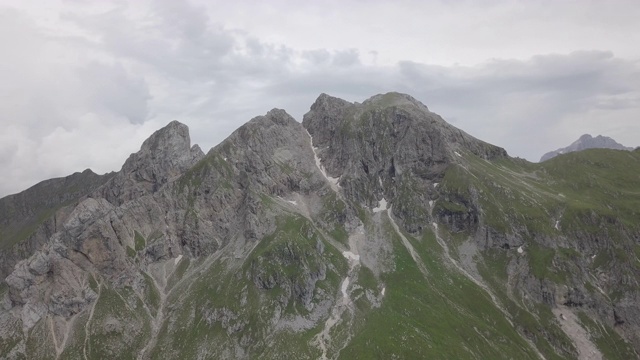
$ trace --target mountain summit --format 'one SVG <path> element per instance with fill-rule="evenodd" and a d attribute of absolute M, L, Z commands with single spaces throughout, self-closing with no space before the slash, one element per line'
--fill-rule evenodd
<path fill-rule="evenodd" d="M 0 252 L 4 281 L 0 287 L 0 356 L 4 358 L 65 359 L 115 358 L 156 359 L 231 359 L 444 358 L 467 359 L 637 358 L 640 351 L 640 247 L 639 151 L 623 153 L 607 150 L 573 153 L 538 165 L 512 158 L 501 148 L 481 141 L 454 127 L 410 95 L 391 93 L 374 96 L 360 104 L 321 94 L 300 123 L 280 108 L 250 120 L 205 154 L 190 143 L 188 127 L 175 121 L 153 134 L 117 173 L 99 176 L 90 171 L 44 182 L 17 195 L 0 199 Z"/>
<path fill-rule="evenodd" d="M 604 149 L 627 150 L 633 150 L 633 148 L 624 146 L 618 143 L 612 138 L 600 135 L 593 137 L 588 134 L 584 134 L 577 140 L 565 148 L 561 148 L 547 153 L 541 157 L 540 162 L 545 161 L 562 154 L 589 149 Z"/>

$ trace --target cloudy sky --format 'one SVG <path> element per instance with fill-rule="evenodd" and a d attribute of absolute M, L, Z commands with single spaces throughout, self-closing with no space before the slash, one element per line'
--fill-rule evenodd
<path fill-rule="evenodd" d="M 544 152 L 568 145 L 584 133 L 608 135 L 627 146 L 640 146 L 640 39 L 640 7 L 636 1 L 559 1 L 555 0 L 419 1 L 297 1 L 292 0 L 214 1 L 142 0 L 138 1 L 26 0 L 0 0 L 0 170 L 0 197 L 24 189 L 42 180 L 90 168 L 99 173 L 118 170 L 129 154 L 138 150 L 144 139 L 174 118 L 190 126 L 193 142 L 200 144 L 205 152 L 246 121 L 275 107 L 284 108 L 299 121 L 320 92 L 359 102 L 375 94 L 392 91 L 408 92 L 454 125 L 479 138 L 506 148 L 510 155 L 537 161 Z"/>

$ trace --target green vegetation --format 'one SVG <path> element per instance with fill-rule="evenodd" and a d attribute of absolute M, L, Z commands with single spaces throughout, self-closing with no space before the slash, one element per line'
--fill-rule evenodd
<path fill-rule="evenodd" d="M 595 321 L 590 318 L 583 312 L 578 312 L 577 314 L 582 324 L 589 332 L 591 338 L 606 359 L 632 359 L 638 356 L 630 345 L 623 340 L 615 331 L 606 325 Z"/>
<path fill-rule="evenodd" d="M 12 336 L 8 336 L 5 338 L 0 336 L 0 354 L 8 354 L 14 347 L 18 345 L 21 340 L 21 329 L 17 325 L 12 329 L 6 329 L 11 330 Z"/>
<path fill-rule="evenodd" d="M 638 187 L 640 168 L 640 153 L 608 150 L 589 150 L 557 157 L 541 164 L 533 164 L 517 159 L 504 158 L 490 162 L 468 153 L 463 154 L 463 164 L 449 166 L 441 185 L 442 195 L 433 212 L 441 216 L 475 210 L 469 205 L 476 198 L 477 211 L 483 222 L 496 233 L 521 237 L 527 243 L 527 255 L 531 269 L 536 277 L 562 283 L 566 281 L 564 274 L 576 271 L 575 262 L 583 256 L 574 248 L 563 249 L 541 244 L 541 239 L 560 236 L 601 239 L 601 245 L 608 248 L 599 251 L 592 268 L 606 268 L 612 264 L 621 262 L 631 264 L 629 256 L 637 245 L 629 238 L 629 234 L 640 230 L 640 224 L 637 220 L 640 215 L 640 194 Z"/>
<path fill-rule="evenodd" d="M 608 150 L 589 150 L 561 156 L 540 164 L 533 164 L 522 160 L 506 158 L 490 162 L 469 154 L 464 155 L 465 166 L 453 165 L 446 172 L 442 185 L 446 195 L 453 198 L 470 199 L 470 189 L 475 189 L 480 195 L 481 210 L 487 223 L 499 232 L 508 233 L 516 224 L 526 227 L 528 234 L 539 236 L 557 233 L 555 220 L 563 231 L 588 231 L 600 235 L 605 229 L 609 233 L 620 234 L 615 225 L 622 224 L 629 229 L 638 229 L 640 225 L 636 220 L 639 214 L 640 194 L 637 189 L 640 155 L 636 153 Z M 444 202 L 443 206 L 451 206 Z M 597 219 L 592 218 L 597 213 Z"/>
<path fill-rule="evenodd" d="M 88 277 L 89 285 L 92 290 L 97 293 L 98 293 L 99 289 L 99 285 L 98 283 L 92 274 L 89 274 Z"/>
<path fill-rule="evenodd" d="M 513 322 L 522 334 L 527 334 L 541 353 L 548 359 L 562 359 L 575 357 L 576 351 L 572 342 L 558 326 L 552 313 L 546 305 L 525 305 L 521 298 L 518 303 L 507 296 L 506 289 L 507 276 L 506 269 L 509 259 L 506 250 L 498 249 L 492 249 L 485 252 L 483 261 L 478 264 L 478 269 L 484 280 L 490 287 L 512 318 Z"/>
<path fill-rule="evenodd" d="M 138 353 L 150 338 L 150 326 L 149 319 L 145 314 L 142 302 L 131 289 L 125 288 L 118 290 L 102 285 L 100 295 L 97 301 L 93 315 L 90 321 L 90 336 L 88 345 L 88 354 L 93 359 L 101 359 L 115 357 L 121 359 L 135 359 Z"/>
<path fill-rule="evenodd" d="M 185 274 L 191 263 L 191 259 L 187 257 L 183 257 L 178 264 L 176 268 L 167 281 L 166 289 L 169 290 L 173 288 L 177 283 L 177 282 L 181 280 Z"/>
<path fill-rule="evenodd" d="M 441 184 L 441 196 L 433 212 L 439 216 L 476 210 L 482 224 L 487 225 L 490 233 L 520 238 L 524 243 L 524 255 L 515 255 L 507 250 L 491 249 L 481 253 L 485 260 L 478 267 L 485 281 L 489 283 L 523 332 L 530 334 L 532 339 L 547 358 L 557 357 L 556 351 L 570 348 L 571 342 L 556 325 L 547 307 L 517 300 L 519 295 L 506 296 L 506 267 L 512 256 L 526 256 L 531 273 L 538 279 L 545 279 L 557 284 L 574 284 L 576 276 L 584 276 L 584 264 L 596 271 L 622 271 L 633 277 L 630 269 L 639 267 L 635 259 L 638 246 L 630 235 L 640 231 L 640 194 L 638 190 L 640 167 L 640 152 L 631 152 L 607 150 L 589 150 L 560 156 L 540 164 L 534 164 L 518 159 L 503 158 L 491 162 L 465 152 L 460 162 L 449 167 Z M 609 294 L 612 301 L 617 302 L 634 289 L 619 283 L 615 290 Z M 589 247 L 599 246 L 595 253 L 584 253 L 583 241 L 589 241 Z M 585 285 L 588 291 L 596 292 L 595 286 L 586 280 Z M 613 358 L 631 358 L 628 353 L 606 356 Z M 451 233 L 450 238 L 455 242 L 455 234 Z M 467 236 L 475 229 L 468 229 Z M 557 245 L 550 239 L 558 239 Z M 496 248 L 503 244 L 493 243 Z"/>
<path fill-rule="evenodd" d="M 20 225 L 4 228 L 0 228 L 0 250 L 6 250 L 17 244 L 22 242 L 32 236 L 45 221 L 55 214 L 54 213 L 64 205 L 60 206 L 51 208 L 45 208 L 41 210 L 34 216 L 27 218 L 27 222 L 25 224 L 21 218 L 20 221 Z"/>
<path fill-rule="evenodd" d="M 84 349 L 86 336 L 85 331 L 85 326 L 89 316 L 88 312 L 78 316 L 77 320 L 74 322 L 73 326 L 70 330 L 66 346 L 59 359 L 67 360 L 84 359 Z M 90 357 L 91 360 L 95 359 L 97 360 L 97 357 Z"/>
<path fill-rule="evenodd" d="M 49 331 L 50 327 L 48 318 L 41 318 L 29 332 L 29 336 L 26 342 L 26 355 L 28 359 L 55 359 L 55 349 L 51 332 Z"/>
<path fill-rule="evenodd" d="M 277 219 L 277 228 L 275 232 L 261 240 L 246 260 L 240 263 L 222 259 L 218 260 L 191 281 L 173 290 L 168 300 L 176 308 L 175 322 L 165 322 L 160 331 L 158 345 L 151 356 L 176 356 L 192 358 L 198 353 L 204 351 L 215 357 L 220 357 L 220 352 L 242 338 L 257 339 L 248 345 L 251 352 L 267 358 L 280 354 L 287 354 L 294 358 L 318 358 L 318 349 L 307 344 L 321 329 L 322 323 L 308 330 L 295 333 L 287 330 L 271 333 L 271 320 L 276 316 L 291 318 L 309 313 L 296 291 L 304 286 L 307 278 L 325 267 L 326 275 L 324 280 L 320 279 L 315 283 L 315 294 L 332 293 L 338 288 L 341 280 L 340 273 L 346 272 L 346 261 L 343 256 L 326 242 L 307 219 L 296 215 L 283 215 Z M 174 276 L 181 278 L 189 274 L 178 275 L 187 271 L 189 263 L 182 259 Z M 261 340 L 269 337 L 269 345 Z M 182 286 L 188 287 L 188 292 L 184 291 Z M 176 283 L 171 278 L 169 284 Z"/>
<path fill-rule="evenodd" d="M 553 249 L 544 247 L 532 242 L 527 247 L 527 256 L 529 259 L 529 265 L 533 275 L 540 279 L 547 279 L 557 283 L 565 283 L 567 279 L 565 273 L 561 271 L 558 271 L 558 267 L 554 265 L 554 259 L 558 253 Z"/>
<path fill-rule="evenodd" d="M 334 229 L 329 233 L 333 238 L 341 243 L 346 244 L 348 244 L 348 238 L 349 236 L 347 232 L 344 227 L 345 226 L 336 225 Z"/>
<path fill-rule="evenodd" d="M 348 234 L 343 225 L 346 215 L 346 205 L 343 200 L 339 198 L 334 192 L 330 192 L 322 198 L 323 205 L 323 209 L 320 215 L 320 225 L 324 226 L 324 230 L 328 232 L 334 239 L 346 245 L 348 244 Z"/>
<path fill-rule="evenodd" d="M 137 254 L 136 250 L 135 250 L 129 246 L 127 246 L 126 249 L 127 255 L 131 258 L 135 258 Z"/>
<path fill-rule="evenodd" d="M 428 233 L 420 240 L 407 237 L 424 262 L 429 276 L 424 276 L 395 233 L 388 227 L 388 236 L 394 238 L 395 271 L 383 276 L 383 281 L 387 284 L 385 297 L 381 308 L 372 310 L 351 343 L 340 354 L 341 358 L 353 359 L 424 358 L 451 358 L 462 359 L 485 358 L 497 359 L 504 358 L 536 358 L 535 353 L 509 324 L 484 291 L 463 276 L 448 268 L 440 257 L 442 252 L 433 235 Z"/>
<path fill-rule="evenodd" d="M 146 241 L 144 237 L 137 231 L 134 231 L 134 240 L 135 252 L 140 251 L 144 249 L 146 245 Z"/>
<path fill-rule="evenodd" d="M 183 174 L 178 181 L 178 187 L 182 193 L 187 186 L 191 190 L 200 188 L 202 184 L 202 179 L 209 177 L 214 177 L 214 179 L 227 179 L 233 177 L 233 169 L 229 163 L 217 152 L 211 152 L 202 159 Z M 213 183 L 217 183 L 220 181 L 216 181 Z"/>
<path fill-rule="evenodd" d="M 153 316 L 155 316 L 160 305 L 160 295 L 159 291 L 155 285 L 155 283 L 152 278 L 148 274 L 143 272 L 142 275 L 144 278 L 145 282 L 144 299 L 151 311 Z"/>

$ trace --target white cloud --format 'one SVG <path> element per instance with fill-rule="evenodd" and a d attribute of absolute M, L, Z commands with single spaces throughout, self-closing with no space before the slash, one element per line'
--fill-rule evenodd
<path fill-rule="evenodd" d="M 480 6 L 472 2 L 302 2 L 284 0 L 235 4 L 202 2 L 199 6 L 181 1 L 162 0 L 144 4 L 139 2 L 87 3 L 57 3 L 45 8 L 34 2 L 19 3 L 19 10 L 0 9 L 0 41 L 4 48 L 0 71 L 0 125 L 0 164 L 7 175 L 0 180 L 0 196 L 17 191 L 46 178 L 65 175 L 90 167 L 99 172 L 115 171 L 152 131 L 175 119 L 190 125 L 193 139 L 206 151 L 246 121 L 275 107 L 284 108 L 299 120 L 321 91 L 353 101 L 361 101 L 379 92 L 398 91 L 410 93 L 453 124 L 478 137 L 506 148 L 512 154 L 536 161 L 543 152 L 567 145 L 583 133 L 610 135 L 626 145 L 635 145 L 640 126 L 637 120 L 640 111 L 640 49 L 634 45 L 640 31 L 633 8 L 619 18 L 600 4 L 493 2 Z M 625 33 L 627 38 L 612 36 Z"/>

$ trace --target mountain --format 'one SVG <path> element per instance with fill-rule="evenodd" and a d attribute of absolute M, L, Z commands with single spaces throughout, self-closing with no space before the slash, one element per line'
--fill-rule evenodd
<path fill-rule="evenodd" d="M 599 135 L 594 137 L 588 134 L 583 135 L 569 146 L 546 153 L 541 157 L 540 162 L 545 161 L 562 154 L 590 149 L 605 149 L 626 150 L 630 151 L 634 148 L 624 146 L 618 143 L 613 139 L 609 137 Z"/>
<path fill-rule="evenodd" d="M 23 216 L 3 217 L 3 227 L 15 234 L 30 226 L 38 240 L 18 258 L 0 288 L 0 352 L 4 358 L 268 359 L 477 358 L 489 359 L 637 358 L 640 351 L 640 192 L 640 151 L 585 150 L 536 164 L 509 157 L 503 149 L 477 139 L 452 126 L 409 95 L 390 93 L 373 97 L 360 104 L 321 94 L 300 123 L 278 108 L 251 120 L 206 154 L 191 144 L 187 127 L 175 121 L 154 133 L 117 173 L 84 181 L 81 188 L 55 186 L 54 206 L 42 201 L 47 197 L 32 188 L 0 203 L 11 203 L 36 220 L 21 223 Z M 12 236 L 10 246 L 19 246 L 30 238 Z"/>
<path fill-rule="evenodd" d="M 57 178 L 44 181 L 18 194 L 8 196 L 0 199 L 0 277 L 4 278 L 11 272 L 18 260 L 28 257 L 47 241 L 59 228 L 58 218 L 64 215 L 64 209 L 77 201 L 110 179 L 115 174 L 97 175 L 88 169 L 80 173 L 76 173 L 63 178 Z"/>

